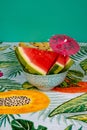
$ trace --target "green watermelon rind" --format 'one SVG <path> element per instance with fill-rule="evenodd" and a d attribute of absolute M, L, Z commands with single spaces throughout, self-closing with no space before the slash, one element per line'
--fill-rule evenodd
<path fill-rule="evenodd" d="M 16 56 L 18 60 L 22 67 L 22 68 L 25 72 L 30 73 L 29 70 L 26 69 L 23 63 L 25 62 L 22 62 L 21 58 L 22 60 L 22 58 L 19 54 L 18 56 L 16 50 L 15 52 Z"/>
<path fill-rule="evenodd" d="M 15 52 L 17 56 L 19 61 L 23 68 L 23 70 L 29 73 L 39 75 L 45 75 L 45 73 L 40 72 L 39 69 L 37 70 L 32 67 L 25 59 L 23 55 L 24 55 L 23 52 L 21 54 L 20 47 L 16 47 Z"/>
<path fill-rule="evenodd" d="M 61 64 L 57 63 L 56 62 L 50 70 L 49 69 L 49 74 L 57 74 L 65 67 Z"/>
<path fill-rule="evenodd" d="M 74 63 L 74 61 L 70 58 L 62 70 L 62 72 L 64 72 L 68 70 Z"/>

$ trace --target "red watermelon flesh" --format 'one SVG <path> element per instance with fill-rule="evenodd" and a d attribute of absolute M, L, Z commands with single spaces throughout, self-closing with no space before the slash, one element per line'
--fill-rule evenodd
<path fill-rule="evenodd" d="M 55 52 L 50 51 L 40 50 L 36 48 L 22 47 L 17 47 L 16 51 L 18 56 L 19 55 L 23 58 L 20 58 L 21 62 L 25 62 L 24 64 L 25 68 L 27 68 L 30 72 L 31 70 L 31 73 L 46 75 L 49 70 L 56 60 L 58 56 L 59 55 Z M 22 59 L 24 60 L 21 60 Z"/>
<path fill-rule="evenodd" d="M 65 56 L 65 64 L 67 64 L 69 62 L 70 58 L 69 56 Z"/>
<path fill-rule="evenodd" d="M 65 65 L 65 56 L 61 54 L 60 53 L 57 59 L 57 62 L 63 66 Z"/>

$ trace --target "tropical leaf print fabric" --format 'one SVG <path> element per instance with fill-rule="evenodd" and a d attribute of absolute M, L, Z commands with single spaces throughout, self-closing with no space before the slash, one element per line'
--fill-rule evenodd
<path fill-rule="evenodd" d="M 87 79 L 87 47 L 86 43 L 79 43 L 80 45 L 80 51 L 75 55 L 71 56 L 71 57 L 75 62 L 73 66 L 70 69 L 67 75 L 65 80 L 61 84 L 59 87 L 63 89 L 68 89 L 71 85 L 73 90 L 73 86 L 77 87 L 77 88 L 83 85 L 81 89 L 85 87 L 84 91 L 78 93 L 78 92 L 71 93 L 67 91 L 67 92 L 58 91 L 57 87 L 54 89 L 50 91 L 42 91 L 42 93 L 46 94 L 49 98 L 50 99 L 50 103 L 46 109 L 38 111 L 39 112 L 32 112 L 21 114 L 4 114 L 6 113 L 0 114 L 0 130 L 54 130 L 86 130 L 87 128 Z M 3 42 L 0 42 L 0 92 L 3 92 L 15 90 L 32 90 L 41 91 L 34 86 L 28 83 L 23 73 L 22 67 L 21 66 L 17 59 L 14 51 L 14 47 L 20 43 Z M 0 105 L 2 100 L 0 97 Z M 29 44 L 31 43 L 26 43 Z"/>

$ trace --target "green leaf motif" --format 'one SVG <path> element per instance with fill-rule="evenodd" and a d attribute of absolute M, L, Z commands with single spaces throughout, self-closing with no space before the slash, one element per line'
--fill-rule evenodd
<path fill-rule="evenodd" d="M 82 130 L 82 125 L 81 127 L 77 130 Z"/>
<path fill-rule="evenodd" d="M 10 45 L 5 45 L 7 46 L 3 46 L 1 47 L 0 45 L 0 51 L 3 51 L 10 47 Z"/>
<path fill-rule="evenodd" d="M 0 53 L 3 55 L 0 55 L 0 61 L 3 61 L 1 60 L 6 61 L 14 61 L 18 62 L 18 61 L 15 54 L 14 50 L 10 50 L 12 51 L 4 52 Z"/>
<path fill-rule="evenodd" d="M 4 127 L 6 127 L 6 126 L 7 121 L 10 125 L 12 118 L 14 121 L 15 117 L 15 116 L 11 114 L 1 114 L 0 117 L 0 128 L 4 123 Z M 20 115 L 16 115 L 19 117 L 20 117 Z"/>
<path fill-rule="evenodd" d="M 71 85 L 77 85 L 78 82 L 81 81 L 84 76 L 84 75 L 81 71 L 75 70 L 69 70 L 67 74 L 66 78 L 60 85 L 60 87 L 69 87 Z M 68 81 L 70 82 L 67 82 Z"/>
<path fill-rule="evenodd" d="M 10 78 L 18 76 L 16 75 L 19 74 L 20 75 L 23 70 L 16 57 L 14 50 L 12 50 L 8 52 L 3 52 L 5 53 L 2 52 L 0 56 L 0 68 L 3 69 L 4 67 L 4 70 L 3 70 L 6 77 L 10 77 Z"/>
<path fill-rule="evenodd" d="M 72 123 L 71 125 L 70 125 L 66 128 L 63 130 L 74 130 L 76 129 L 72 129 L 73 125 Z M 82 130 L 82 125 L 81 127 L 77 130 Z"/>
<path fill-rule="evenodd" d="M 22 85 L 23 89 L 38 89 L 38 88 L 30 84 L 29 82 L 25 81 Z"/>
<path fill-rule="evenodd" d="M 82 114 L 80 115 L 76 115 L 68 117 L 66 118 L 71 119 L 82 121 L 87 123 L 87 114 Z"/>
<path fill-rule="evenodd" d="M 4 42 L 0 41 L 0 45 L 1 44 Z"/>
<path fill-rule="evenodd" d="M 34 128 L 34 123 L 31 121 L 20 119 L 16 119 L 12 121 L 11 124 L 12 130 L 43 130 L 47 130 L 47 128 L 41 125 L 39 125 L 37 129 Z"/>
<path fill-rule="evenodd" d="M 71 56 L 71 58 L 77 62 L 78 61 L 83 59 L 83 56 L 84 58 L 87 54 L 87 45 L 80 45 L 80 51 L 74 55 Z"/>
<path fill-rule="evenodd" d="M 14 67 L 14 65 L 15 67 L 17 62 L 13 61 L 0 61 L 0 68 L 6 68 L 12 66 Z"/>
<path fill-rule="evenodd" d="M 72 124 L 70 125 L 66 128 L 63 130 L 72 130 L 72 126 L 74 126 Z"/>
<path fill-rule="evenodd" d="M 13 80 L 7 79 L 0 79 L 0 92 L 6 91 L 9 90 L 16 90 L 14 89 L 18 90 L 22 89 L 22 85 L 19 83 Z"/>
<path fill-rule="evenodd" d="M 49 117 L 55 116 L 55 115 L 63 113 L 71 113 L 82 112 L 87 111 L 87 93 L 86 93 L 84 94 L 83 94 L 66 102 L 55 108 L 49 115 Z"/>
<path fill-rule="evenodd" d="M 83 70 L 84 70 L 85 74 L 87 74 L 87 59 L 84 59 L 84 60 L 80 62 L 80 65 Z"/>

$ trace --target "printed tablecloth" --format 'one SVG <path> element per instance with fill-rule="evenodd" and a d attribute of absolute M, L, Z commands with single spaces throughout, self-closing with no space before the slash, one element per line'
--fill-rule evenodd
<path fill-rule="evenodd" d="M 54 130 L 86 130 L 87 128 L 87 78 L 87 44 L 85 43 L 79 43 L 80 45 L 80 51 L 75 55 L 70 57 L 75 61 L 74 65 L 70 68 L 70 72 L 69 75 L 65 78 L 69 77 L 71 81 L 67 89 L 66 86 L 67 85 L 61 86 L 65 88 L 61 88 L 57 87 L 56 88 L 50 91 L 42 91 L 40 92 L 45 94 L 49 97 L 50 101 L 50 102 L 47 108 L 36 112 L 32 112 L 20 114 L 20 111 L 19 114 L 0 114 L 0 130 Z M 21 66 L 17 59 L 13 47 L 20 43 L 18 42 L 0 42 L 0 92 L 10 91 L 17 90 L 17 91 L 24 90 L 28 90 L 28 91 L 32 90 L 36 90 L 36 87 L 31 85 L 27 87 L 27 82 Z M 65 80 L 64 84 L 69 84 Z M 0 113 L 1 111 L 1 107 L 2 107 L 0 104 Z M 0 103 L 1 105 L 1 96 L 0 98 Z M 38 90 L 36 91 L 41 91 L 39 90 Z M 10 107 L 9 110 L 10 112 Z"/>

